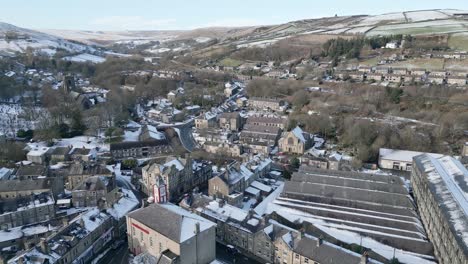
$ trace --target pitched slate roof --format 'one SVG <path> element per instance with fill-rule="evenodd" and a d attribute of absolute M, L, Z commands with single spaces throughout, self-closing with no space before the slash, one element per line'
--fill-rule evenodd
<path fill-rule="evenodd" d="M 168 238 L 178 243 L 181 243 L 193 237 L 196 234 L 194 233 L 196 224 L 200 223 L 200 232 L 202 232 L 216 225 L 216 224 L 202 217 L 187 211 L 173 204 L 152 204 L 154 205 L 134 211 L 128 214 L 129 217 L 138 221 Z"/>

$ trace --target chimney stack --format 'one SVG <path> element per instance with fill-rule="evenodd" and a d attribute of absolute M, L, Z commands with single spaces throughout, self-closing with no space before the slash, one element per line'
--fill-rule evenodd
<path fill-rule="evenodd" d="M 323 237 L 321 234 L 317 241 L 317 247 L 320 247 L 323 243 Z"/>
<path fill-rule="evenodd" d="M 49 252 L 48 244 L 45 238 L 41 238 L 40 242 L 40 246 L 42 253 L 46 254 L 50 253 Z"/>
<path fill-rule="evenodd" d="M 369 256 L 367 251 L 366 251 L 362 254 L 361 259 L 361 264 L 367 264 L 368 262 Z"/>

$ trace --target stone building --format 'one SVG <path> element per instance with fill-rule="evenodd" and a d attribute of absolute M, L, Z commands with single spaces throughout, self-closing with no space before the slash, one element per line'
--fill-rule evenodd
<path fill-rule="evenodd" d="M 403 150 L 380 148 L 379 151 L 379 155 L 378 164 L 380 168 L 385 169 L 397 170 L 410 171 L 412 170 L 413 157 L 423 154 L 423 152 L 409 151 Z M 443 155 L 429 152 L 429 154 L 435 157 L 439 157 Z"/>
<path fill-rule="evenodd" d="M 239 139 L 240 143 L 244 146 L 244 150 L 246 153 L 259 154 L 263 154 L 268 155 L 276 144 L 281 134 L 281 128 L 274 126 L 268 126 L 251 124 L 247 124 L 242 131 Z"/>
<path fill-rule="evenodd" d="M 83 263 L 89 263 L 96 258 L 97 255 L 106 248 L 110 247 L 110 244 L 113 240 L 113 221 L 111 216 L 97 209 L 93 209 L 78 216 L 71 221 L 70 224 L 40 242 L 39 245 L 21 253 L 8 261 L 8 264 L 21 264 L 34 262 L 35 263 L 58 263 L 62 264 Z"/>
<path fill-rule="evenodd" d="M 146 165 L 142 170 L 142 191 L 148 195 L 156 198 L 155 194 L 155 190 L 161 188 L 160 184 L 164 184 L 165 194 L 165 200 L 168 201 L 176 200 L 185 193 L 190 191 L 196 187 L 201 187 L 207 183 L 212 174 L 211 163 L 194 161 L 189 157 L 184 159 L 171 157 L 162 163 L 156 162 Z"/>
<path fill-rule="evenodd" d="M 242 127 L 242 120 L 239 112 L 231 112 L 227 113 L 223 113 L 218 116 L 219 124 L 221 128 L 233 131 L 239 131 Z"/>
<path fill-rule="evenodd" d="M 242 146 L 238 144 L 226 143 L 206 142 L 203 144 L 203 148 L 206 152 L 216 154 L 222 155 L 226 155 L 232 157 L 240 157 L 243 152 L 243 150 Z"/>
<path fill-rule="evenodd" d="M 247 186 L 246 181 L 249 181 L 250 177 L 254 177 L 254 173 L 244 166 L 237 162 L 229 165 L 228 166 L 225 171 L 215 176 L 209 180 L 208 187 L 208 192 L 209 196 L 226 200 L 230 204 L 235 205 L 239 205 L 242 200 L 244 192 Z"/>
<path fill-rule="evenodd" d="M 41 192 L 43 193 L 32 194 L 25 196 L 19 196 L 13 199 L 0 199 L 0 227 L 2 230 L 25 225 L 48 221 L 55 218 L 55 202 L 52 194 L 48 192 Z"/>
<path fill-rule="evenodd" d="M 266 110 L 279 111 L 283 111 L 287 108 L 287 103 L 283 100 L 277 98 L 257 97 L 250 97 L 248 103 L 251 108 L 259 110 Z"/>
<path fill-rule="evenodd" d="M 49 155 L 50 157 L 50 161 L 53 163 L 68 161 L 70 156 L 69 155 L 71 148 L 69 147 L 57 147 L 51 151 Z"/>
<path fill-rule="evenodd" d="M 468 180 L 468 170 L 457 160 L 452 157 L 444 156 L 436 158 L 428 154 L 423 154 L 413 158 L 414 164 L 411 177 L 413 192 L 423 224 L 434 247 L 435 256 L 440 264 L 464 264 L 468 263 L 468 246 L 467 242 L 468 232 L 468 188 L 467 184 Z"/>
<path fill-rule="evenodd" d="M 142 158 L 155 157 L 167 154 L 171 152 L 172 148 L 168 140 L 154 140 L 146 141 L 128 142 L 114 143 L 110 144 L 110 151 L 113 158 L 119 160 L 129 158 Z"/>
<path fill-rule="evenodd" d="M 284 227 L 278 234 L 278 238 L 274 241 L 275 249 L 275 258 L 273 263 L 278 264 L 288 263 L 295 264 L 313 264 L 317 263 L 324 264 L 332 264 L 336 263 L 357 264 L 381 263 L 368 257 L 367 252 L 361 255 L 349 250 L 335 245 L 325 241 L 322 239 L 293 230 Z"/>
<path fill-rule="evenodd" d="M 82 184 L 85 180 L 91 177 L 96 176 L 115 177 L 111 171 L 107 169 L 104 165 L 96 163 L 75 162 L 71 164 L 68 170 L 68 173 L 66 177 L 65 188 L 68 190 L 72 190 L 76 188 Z"/>
<path fill-rule="evenodd" d="M 189 212 L 181 208 L 171 204 L 155 204 L 148 207 L 136 210 L 127 215 L 127 230 L 129 250 L 136 255 L 146 252 L 158 259 L 160 263 L 174 263 L 181 264 L 204 263 L 210 263 L 215 260 L 215 230 L 216 224 L 198 215 Z"/>
<path fill-rule="evenodd" d="M 195 127 L 198 129 L 203 129 L 212 128 L 216 127 L 217 123 L 217 114 L 215 113 L 210 112 L 207 112 L 203 113 L 195 119 Z"/>
<path fill-rule="evenodd" d="M 284 152 L 298 154 L 304 154 L 304 152 L 312 146 L 313 136 L 308 133 L 304 132 L 300 127 L 297 127 L 292 130 L 284 134 L 282 138 L 279 141 L 278 145 L 281 152 Z"/>
<path fill-rule="evenodd" d="M 221 200 L 211 200 L 204 197 L 197 198 L 195 212 L 205 218 L 216 223 L 216 241 L 225 244 L 233 246 L 242 251 L 241 253 L 255 258 L 260 261 L 265 262 L 271 262 L 273 259 L 273 243 L 270 237 L 264 230 L 265 226 L 264 221 L 256 216 L 252 212 L 248 212 L 234 206 L 227 204 Z"/>
<path fill-rule="evenodd" d="M 277 116 L 252 116 L 247 119 L 246 124 L 249 125 L 253 126 L 270 127 L 277 127 L 281 129 L 285 129 L 287 123 L 287 119 Z"/>
<path fill-rule="evenodd" d="M 97 176 L 93 176 L 86 179 L 77 187 L 72 191 L 72 202 L 75 207 L 95 207 L 104 208 L 111 207 L 114 203 L 119 198 L 118 193 L 118 188 L 116 188 L 115 177 Z"/>
<path fill-rule="evenodd" d="M 466 157 L 468 156 L 468 142 L 465 142 L 462 148 L 461 156 Z"/>

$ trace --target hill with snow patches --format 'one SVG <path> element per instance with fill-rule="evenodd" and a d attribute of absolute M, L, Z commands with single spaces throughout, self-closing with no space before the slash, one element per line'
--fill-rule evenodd
<path fill-rule="evenodd" d="M 90 61 L 96 63 L 102 62 L 106 54 L 96 53 L 96 47 L 109 47 L 116 44 L 131 47 L 142 45 L 151 45 L 146 51 L 156 54 L 172 51 L 190 50 L 197 46 L 210 46 L 213 39 L 216 45 L 235 45 L 239 48 L 250 47 L 264 47 L 283 39 L 314 35 L 336 35 L 367 36 L 405 34 L 418 35 L 449 34 L 468 40 L 468 11 L 449 9 L 439 9 L 435 10 L 428 10 L 397 12 L 371 16 L 367 15 L 339 16 L 301 20 L 275 25 L 225 28 L 206 28 L 190 30 L 183 30 L 163 31 L 159 30 L 149 31 L 94 31 L 72 30 L 42 30 L 38 31 L 26 29 L 0 22 L 0 53 L 14 54 L 16 52 L 23 52 L 29 47 L 47 54 L 52 55 L 60 48 L 77 54 L 64 59 L 75 61 Z M 188 40 L 192 42 L 181 42 L 176 46 L 159 45 L 163 43 Z"/>
<path fill-rule="evenodd" d="M 9 24 L 0 22 L 0 51 L 7 54 L 13 54 L 16 52 L 25 52 L 28 47 L 32 48 L 37 51 L 41 51 L 48 54 L 53 55 L 59 48 L 70 52 L 93 52 L 96 50 L 92 47 L 87 45 L 66 40 L 62 38 L 33 30 L 22 28 Z"/>

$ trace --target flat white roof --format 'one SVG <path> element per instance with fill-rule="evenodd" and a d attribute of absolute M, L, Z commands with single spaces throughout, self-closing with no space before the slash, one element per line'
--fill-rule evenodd
<path fill-rule="evenodd" d="M 438 158 L 443 156 L 442 154 L 432 153 L 427 153 L 414 151 L 404 150 L 390 149 L 384 148 L 380 148 L 379 151 L 379 160 L 384 159 L 389 160 L 406 162 L 411 163 L 413 159 L 413 157 L 423 154 L 428 154 L 434 158 Z"/>

